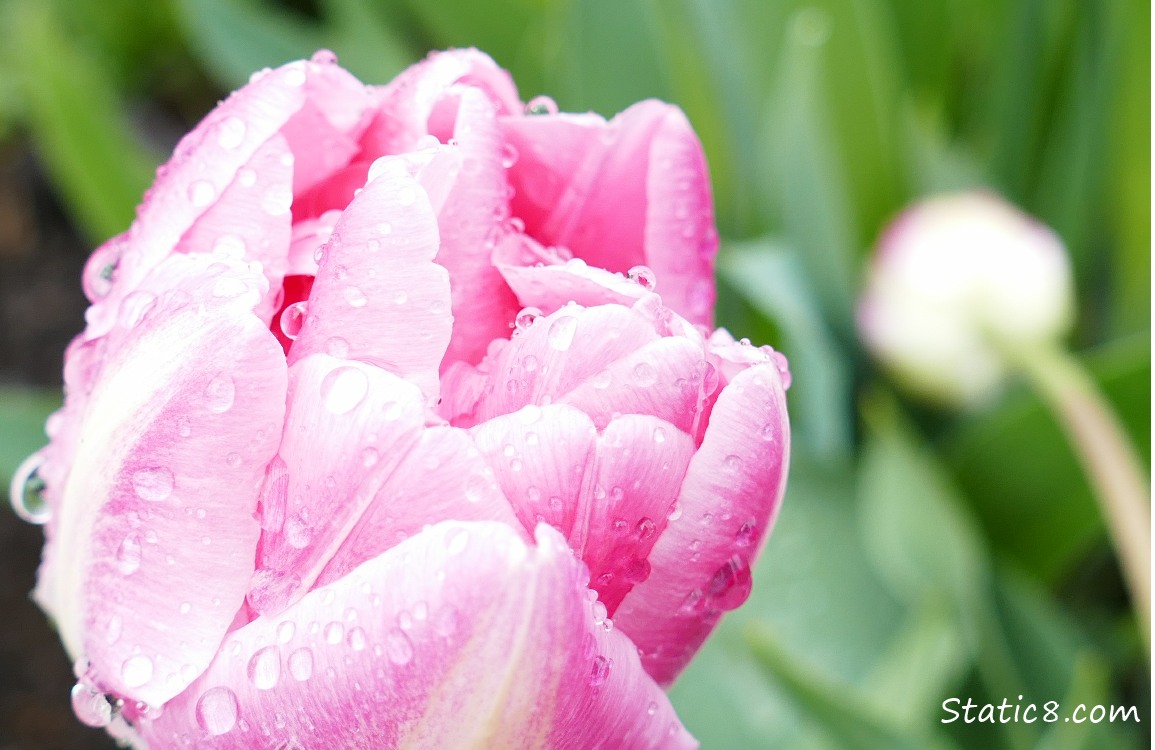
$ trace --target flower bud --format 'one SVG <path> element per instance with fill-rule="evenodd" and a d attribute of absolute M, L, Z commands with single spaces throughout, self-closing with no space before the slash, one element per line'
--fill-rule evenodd
<path fill-rule="evenodd" d="M 868 271 L 866 288 L 858 308 L 858 329 L 868 349 L 914 392 L 947 404 L 973 403 L 995 392 L 1009 369 L 1008 354 L 1048 344 L 1068 331 L 1073 315 L 1071 272 L 1065 250 L 1056 233 L 990 192 L 969 192 L 931 198 L 904 211 L 884 232 Z"/>

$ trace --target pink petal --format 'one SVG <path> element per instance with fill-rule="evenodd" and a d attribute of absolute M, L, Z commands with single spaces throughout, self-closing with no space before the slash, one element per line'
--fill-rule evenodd
<path fill-rule="evenodd" d="M 608 123 L 592 115 L 555 115 L 502 118 L 507 139 L 521 155 L 509 174 L 514 190 L 513 213 L 524 221 L 527 232 L 545 244 L 563 246 L 592 265 L 621 273 L 641 263 L 653 268 L 666 304 L 693 323 L 711 325 L 713 296 L 713 261 L 717 245 L 708 175 L 702 148 L 680 109 L 654 101 L 635 104 Z"/>
<path fill-rule="evenodd" d="M 252 516 L 265 466 L 274 453 L 284 415 L 285 367 L 279 344 L 251 310 L 266 289 L 258 269 L 197 256 L 174 256 L 161 263 L 123 303 L 117 326 L 100 343 L 104 364 L 72 429 L 83 436 L 68 455 L 52 454 L 58 463 L 55 514 L 35 597 L 54 618 L 70 654 L 91 661 L 90 678 L 105 690 L 157 705 L 177 694 L 208 665 L 244 597 L 244 580 L 250 576 L 259 528 Z"/>
<path fill-rule="evenodd" d="M 584 583 L 584 571 L 555 532 L 543 526 L 536 547 L 527 547 L 512 529 L 497 523 L 442 523 L 361 565 L 347 576 L 309 594 L 278 618 L 259 618 L 232 634 L 204 675 L 155 719 L 141 721 L 139 731 L 153 747 L 245 748 L 269 747 L 388 748 L 411 747 L 448 748 L 680 748 L 697 746 L 678 721 L 664 693 L 643 673 L 630 640 L 596 623 Z"/>
<path fill-rule="evenodd" d="M 257 568 L 248 600 L 257 612 L 269 614 L 283 610 L 311 587 L 372 501 L 379 475 L 388 476 L 418 442 L 424 423 L 423 397 L 415 386 L 371 365 L 314 353 L 290 367 L 289 404 L 282 443 L 262 494 L 262 534 Z"/>
<path fill-rule="evenodd" d="M 453 132 L 460 161 L 457 174 L 445 181 L 451 187 L 437 218 L 442 242 L 436 261 L 449 271 L 453 295 L 454 329 L 443 367 L 458 359 L 474 364 L 482 358 L 490 341 L 496 338 L 506 338 L 519 305 L 491 260 L 495 240 L 509 230 L 503 225 L 508 213 L 507 183 L 502 162 L 502 145 L 497 128 L 494 104 L 477 89 L 461 88 L 446 97 L 445 104 L 456 104 Z"/>
<path fill-rule="evenodd" d="M 99 264 L 90 264 L 89 271 L 97 280 L 86 282 L 86 287 L 99 293 L 88 315 L 87 339 L 102 336 L 111 328 L 121 300 L 136 289 L 142 279 L 176 247 L 180 240 L 234 182 L 248 182 L 245 170 L 266 143 L 283 131 L 308 102 L 318 100 L 330 125 L 357 134 L 359 126 L 354 114 L 363 111 L 370 101 L 364 87 L 339 67 L 299 61 L 254 77 L 253 81 L 223 102 L 178 144 L 170 161 L 159 169 L 157 180 L 144 199 L 132 228 L 122 241 L 108 247 L 116 251 L 101 253 Z M 276 215 L 287 209 L 293 197 L 289 186 L 277 183 L 264 193 L 263 199 Z M 289 128 L 289 149 L 301 148 L 308 135 Z M 261 259 L 255 247 L 246 259 Z"/>
<path fill-rule="evenodd" d="M 675 503 L 694 445 L 690 437 L 663 420 L 638 414 L 615 417 L 599 436 L 588 416 L 569 406 L 557 404 L 543 407 L 528 406 L 515 413 L 490 420 L 472 429 L 482 454 L 496 474 L 503 492 L 527 530 L 546 522 L 566 536 L 569 545 L 591 570 L 592 587 L 610 616 L 629 589 L 650 575 L 647 557 Z"/>
<path fill-rule="evenodd" d="M 328 243 L 308 303 L 304 325 L 290 352 L 290 364 L 318 351 L 372 364 L 416 384 L 431 404 L 438 400 L 438 370 L 451 334 L 450 289 L 446 270 L 432 261 L 439 247 L 437 223 L 425 189 L 409 174 L 409 162 L 401 157 L 388 157 L 378 162 L 366 186 L 342 214 Z"/>
<path fill-rule="evenodd" d="M 380 102 L 376 116 L 362 138 L 363 153 L 374 156 L 403 153 L 412 149 L 423 136 L 433 134 L 443 141 L 449 140 L 453 127 L 452 121 L 440 123 L 431 120 L 435 107 L 448 89 L 458 83 L 476 87 L 485 93 L 501 114 L 517 113 L 521 109 L 516 89 L 510 76 L 485 54 L 474 48 L 432 53 L 423 61 L 406 70 L 379 93 Z"/>
<path fill-rule="evenodd" d="M 750 569 L 772 525 L 784 490 L 789 458 L 789 435 L 784 388 L 774 364 L 762 363 L 739 372 L 718 397 L 700 449 L 691 460 L 678 501 L 681 513 L 662 533 L 649 556 L 653 574 L 626 596 L 615 616 L 615 622 L 637 645 L 647 672 L 663 685 L 672 682 L 719 620 L 721 614 L 742 604 L 750 590 Z"/>
<path fill-rule="evenodd" d="M 362 563 L 375 557 L 430 524 L 446 520 L 467 521 L 499 521 L 513 528 L 521 528 L 508 501 L 496 483 L 493 472 L 483 460 L 469 433 L 459 428 L 438 425 L 422 432 L 420 441 L 407 453 L 398 467 L 382 481 L 375 482 L 371 503 L 316 581 L 323 585 L 342 577 Z M 363 453 L 363 462 L 371 465 L 383 460 L 379 451 Z M 522 534 L 529 541 L 529 530 Z"/>

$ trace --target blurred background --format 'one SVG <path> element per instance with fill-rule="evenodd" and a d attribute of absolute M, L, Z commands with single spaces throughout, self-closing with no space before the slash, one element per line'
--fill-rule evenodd
<path fill-rule="evenodd" d="M 329 48 L 364 82 L 383 83 L 433 48 L 479 46 L 512 72 L 524 99 L 549 93 L 564 110 L 613 114 L 639 99 L 656 96 L 684 107 L 709 157 L 723 248 L 719 260 L 719 322 L 737 335 L 781 348 L 791 359 L 794 456 L 786 503 L 758 569 L 751 602 L 728 617 L 671 693 L 683 720 L 706 748 L 1132 748 L 1149 747 L 1150 666 L 1089 486 L 1052 415 L 1023 383 L 1011 383 L 997 398 L 962 412 L 930 409 L 906 398 L 864 354 L 852 323 L 865 260 L 884 226 L 905 204 L 935 191 L 990 187 L 1055 229 L 1069 248 L 1076 276 L 1079 318 L 1069 345 L 1106 394 L 1150 469 L 1150 4 L 1138 0 L 297 0 L 0 0 L 0 480 L 44 441 L 43 419 L 60 401 L 62 349 L 84 324 L 80 271 L 89 250 L 130 223 L 135 205 L 178 138 L 252 71 Z M 0 750 L 113 747 L 111 740 L 73 720 L 67 698 L 73 679 L 55 634 L 29 599 L 42 533 L 0 512 Z M 1138 706 L 1141 723 L 941 723 L 944 699 L 985 703 Z"/>

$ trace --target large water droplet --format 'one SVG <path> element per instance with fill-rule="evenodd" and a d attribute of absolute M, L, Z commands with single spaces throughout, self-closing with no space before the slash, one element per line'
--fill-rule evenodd
<path fill-rule="evenodd" d="M 527 103 L 524 110 L 525 114 L 530 116 L 545 115 L 554 115 L 558 113 L 558 107 L 555 101 L 551 97 L 545 96 L 536 96 Z"/>
<path fill-rule="evenodd" d="M 300 301 L 287 306 L 282 313 L 280 318 L 279 325 L 284 336 L 290 340 L 295 340 L 299 335 L 304 324 L 308 303 L 305 301 Z"/>
<path fill-rule="evenodd" d="M 43 496 L 45 484 L 38 471 L 43 463 L 42 453 L 36 453 L 24 460 L 16 470 L 9 488 L 9 498 L 13 509 L 20 518 L 29 523 L 40 525 L 50 520 L 51 512 Z"/>
<path fill-rule="evenodd" d="M 126 660 L 122 665 L 121 676 L 124 683 L 127 687 L 133 688 L 142 686 L 151 680 L 154 667 L 152 660 L 148 657 L 143 655 L 135 655 Z"/>
<path fill-rule="evenodd" d="M 634 367 L 633 372 L 633 379 L 636 385 L 640 387 L 648 387 L 654 384 L 657 379 L 657 372 L 653 366 L 645 362 L 641 362 Z"/>
<path fill-rule="evenodd" d="M 261 690 L 267 690 L 273 688 L 279 680 L 281 669 L 279 649 L 275 646 L 268 646 L 257 651 L 248 662 L 247 669 L 248 676 L 255 687 Z"/>
<path fill-rule="evenodd" d="M 223 120 L 218 127 L 217 135 L 219 147 L 229 150 L 237 148 L 243 142 L 247 128 L 244 120 L 236 116 L 230 116 Z"/>
<path fill-rule="evenodd" d="M 211 736 L 221 735 L 231 730 L 236 724 L 239 706 L 236 695 L 229 688 L 221 686 L 209 689 L 203 693 L 196 704 L 195 713 L 197 722 L 201 728 Z"/>
<path fill-rule="evenodd" d="M 589 686 L 596 688 L 601 686 L 608 680 L 612 667 L 612 660 L 603 655 L 599 655 L 594 658 L 589 679 Z"/>
<path fill-rule="evenodd" d="M 311 60 L 314 63 L 326 65 L 332 65 L 338 63 L 338 57 L 334 52 L 328 49 L 319 49 L 312 55 Z"/>
<path fill-rule="evenodd" d="M 293 678 L 298 681 L 305 681 L 312 675 L 313 669 L 313 652 L 308 648 L 300 648 L 291 653 L 288 660 L 289 671 Z"/>
<path fill-rule="evenodd" d="M 392 663 L 401 666 L 409 663 L 413 657 L 413 648 L 409 637 L 400 628 L 392 628 L 386 636 L 385 647 L 386 655 Z"/>
<path fill-rule="evenodd" d="M 352 627 L 349 632 L 346 639 L 347 643 L 352 650 L 357 651 L 361 651 L 365 649 L 367 644 L 367 636 L 365 631 L 360 627 Z"/>
<path fill-rule="evenodd" d="M 363 307 L 367 304 L 368 299 L 359 287 L 355 286 L 347 286 L 343 292 L 343 297 L 349 305 L 355 308 Z"/>
<path fill-rule="evenodd" d="M 345 414 L 359 405 L 364 399 L 368 391 L 369 385 L 368 378 L 362 370 L 353 366 L 345 366 L 336 368 L 327 374 L 321 383 L 321 395 L 326 409 L 334 414 Z"/>
<path fill-rule="evenodd" d="M 232 407 L 235 397 L 235 384 L 231 376 L 225 373 L 219 373 L 209 382 L 204 392 L 207 407 L 211 412 L 219 414 L 227 411 Z"/>
<path fill-rule="evenodd" d="M 326 343 L 326 352 L 331 356 L 341 359 L 347 358 L 349 353 L 349 344 L 347 340 L 341 337 L 331 337 Z"/>
<path fill-rule="evenodd" d="M 112 705 L 106 696 L 93 685 L 82 680 L 71 689 L 71 704 L 75 715 L 83 723 L 89 726 L 101 728 L 107 726 L 111 721 L 113 712 Z"/>
<path fill-rule="evenodd" d="M 654 291 L 656 287 L 656 276 L 652 269 L 644 265 L 637 265 L 628 270 L 627 277 L 643 288 L 649 291 Z"/>
<path fill-rule="evenodd" d="M 209 182 L 205 180 L 196 180 L 188 187 L 188 198 L 195 207 L 203 207 L 209 205 L 216 198 L 217 192 L 215 187 Z"/>
<path fill-rule="evenodd" d="M 335 645 L 341 642 L 344 636 L 344 627 L 342 623 L 335 621 L 328 623 L 324 630 L 324 637 L 327 644 Z"/>
<path fill-rule="evenodd" d="M 142 558 L 142 545 L 140 535 L 130 532 L 120 544 L 116 553 L 116 567 L 124 575 L 131 575 L 139 569 Z"/>
<path fill-rule="evenodd" d="M 547 341 L 551 348 L 558 351 L 567 351 L 572 343 L 576 332 L 577 320 L 574 316 L 564 315 L 554 320 L 551 324 L 547 336 Z"/>
<path fill-rule="evenodd" d="M 516 315 L 514 323 L 516 331 L 526 331 L 543 313 L 539 308 L 530 306 L 523 309 Z"/>
<path fill-rule="evenodd" d="M 737 608 L 748 598 L 752 588 L 752 579 L 748 561 L 742 555 L 732 555 L 715 573 L 706 587 L 705 596 L 716 608 L 723 610 L 731 610 Z"/>
<path fill-rule="evenodd" d="M 141 499 L 151 502 L 158 502 L 167 499 L 172 493 L 175 481 L 173 473 L 165 467 L 152 467 L 136 471 L 132 477 L 132 483 L 135 494 Z"/>

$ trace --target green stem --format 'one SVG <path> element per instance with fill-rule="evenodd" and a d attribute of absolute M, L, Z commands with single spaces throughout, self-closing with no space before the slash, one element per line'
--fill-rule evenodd
<path fill-rule="evenodd" d="M 1015 351 L 1005 347 L 1013 362 L 1029 377 L 1064 429 L 1087 475 L 1103 515 L 1129 590 L 1145 646 L 1150 650 L 1151 579 L 1151 518 L 1149 485 L 1141 461 L 1103 396 L 1087 373 L 1074 358 L 1057 346 Z"/>

